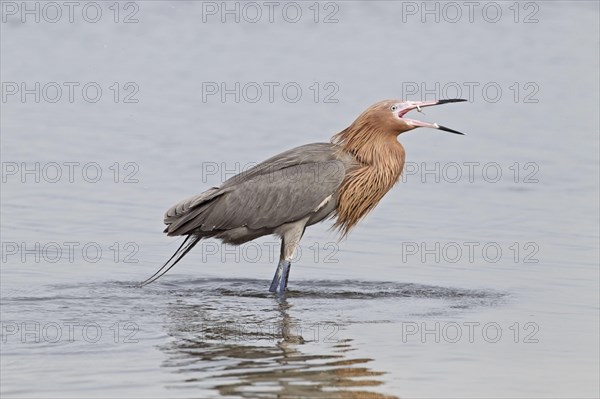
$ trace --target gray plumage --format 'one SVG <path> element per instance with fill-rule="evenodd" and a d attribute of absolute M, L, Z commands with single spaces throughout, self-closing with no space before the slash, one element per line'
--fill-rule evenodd
<path fill-rule="evenodd" d="M 276 274 L 271 285 L 271 291 L 284 291 L 291 259 L 306 227 L 333 215 L 337 204 L 337 194 L 346 174 L 358 165 L 354 158 L 332 143 L 315 143 L 297 147 L 270 158 L 248 170 L 227 180 L 219 187 L 213 187 L 198 195 L 186 199 L 174 205 L 165 213 L 164 221 L 167 226 L 164 232 L 171 236 L 187 236 L 179 248 L 160 270 L 141 284 L 145 285 L 154 281 L 165 273 L 190 251 L 203 238 L 214 237 L 230 244 L 238 245 L 265 235 L 276 234 L 282 237 L 280 260 Z"/>
<path fill-rule="evenodd" d="M 309 217 L 308 225 L 316 223 L 331 215 L 335 209 L 336 193 L 348 169 L 354 166 L 354 159 L 336 150 L 336 145 L 328 143 L 316 143 L 298 147 L 279 154 L 226 181 L 219 187 L 214 187 L 201 194 L 184 200 L 171 207 L 165 214 L 164 221 L 167 227 L 164 231 L 170 236 L 195 234 L 201 237 L 217 237 L 228 243 L 239 244 L 249 241 L 263 235 L 273 234 L 279 226 Z"/>

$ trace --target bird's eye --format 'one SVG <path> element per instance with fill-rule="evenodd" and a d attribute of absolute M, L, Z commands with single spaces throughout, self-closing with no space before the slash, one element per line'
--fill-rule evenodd
<path fill-rule="evenodd" d="M 391 111 L 394 112 L 398 109 L 398 106 L 396 105 L 392 105 L 390 108 Z"/>

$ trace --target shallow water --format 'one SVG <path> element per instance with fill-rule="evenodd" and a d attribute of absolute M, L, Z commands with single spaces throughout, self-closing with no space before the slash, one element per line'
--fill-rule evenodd
<path fill-rule="evenodd" d="M 191 279 L 160 281 L 144 289 L 136 288 L 136 282 L 79 283 L 48 285 L 46 291 L 61 294 L 51 296 L 14 292 L 3 299 L 3 312 L 6 343 L 3 352 L 11 371 L 40 375 L 40 382 L 58 395 L 76 396 L 85 385 L 69 371 L 81 364 L 80 356 L 85 353 L 85 364 L 92 362 L 97 370 L 94 376 L 102 381 L 114 378 L 114 354 L 122 353 L 116 367 L 125 367 L 131 375 L 126 376 L 127 386 L 106 387 L 108 394 L 127 393 L 132 395 L 211 396 L 216 389 L 221 395 L 258 396 L 356 397 L 358 391 L 361 397 L 385 397 L 372 388 L 383 385 L 386 372 L 373 367 L 374 359 L 368 354 L 355 354 L 357 344 L 348 331 L 363 325 L 378 328 L 383 325 L 400 331 L 405 318 L 430 318 L 454 320 L 467 310 L 497 306 L 506 300 L 506 294 L 403 283 L 343 280 L 303 280 L 296 283 L 285 300 L 276 300 L 264 289 L 269 281 L 249 279 Z M 162 391 L 145 379 L 150 366 L 134 365 L 138 352 L 156 351 L 162 354 L 160 365 L 165 374 L 161 379 Z M 26 359 L 41 352 L 52 357 L 60 356 L 61 366 L 50 373 L 45 362 L 33 365 Z M 23 306 L 32 309 L 40 308 L 38 320 L 23 320 L 17 327 L 12 320 L 21 320 Z M 82 303 L 92 311 L 89 317 L 80 315 Z M 15 389 L 5 391 L 8 396 L 29 391 Z M 39 337 L 32 333 L 39 327 Z M 21 337 L 20 331 L 30 331 Z M 22 330 L 13 334 L 15 328 Z"/>
<path fill-rule="evenodd" d="M 107 4 L 98 24 L 83 20 L 34 23 L 8 15 L 1 27 L 3 96 L 10 83 L 97 83 L 104 93 L 98 102 L 86 101 L 77 90 L 74 100 L 46 101 L 50 92 L 2 98 L 2 133 L 1 389 L 2 397 L 366 397 L 599 397 L 599 161 L 598 2 L 530 2 L 515 24 L 512 3 L 499 2 L 504 17 L 495 24 L 478 17 L 453 23 L 409 14 L 414 2 L 320 3 L 320 21 L 334 10 L 338 23 L 313 23 L 311 3 L 301 3 L 304 18 L 298 22 L 221 23 L 218 17 L 202 14 L 213 2 L 137 2 L 136 24 L 115 23 Z M 404 178 L 347 239 L 340 242 L 326 223 L 308 228 L 291 272 L 288 297 L 282 302 L 267 292 L 278 254 L 278 240 L 269 236 L 237 248 L 204 241 L 165 277 L 142 289 L 136 287 L 176 250 L 181 240 L 163 236 L 162 213 L 178 200 L 200 192 L 287 147 L 325 140 L 348 125 L 367 105 L 384 98 L 403 97 L 417 101 L 422 92 L 407 96 L 413 87 L 435 88 L 437 82 L 442 89 L 425 97 L 454 97 L 452 82 L 465 89 L 470 84 L 500 87 L 503 94 L 495 101 L 477 89 L 468 103 L 433 107 L 411 117 L 440 123 L 468 134 L 464 137 L 423 129 L 401 135 L 408 159 Z M 254 82 L 296 83 L 304 92 L 298 103 L 287 101 L 279 91 L 251 103 L 243 92 L 238 103 L 233 96 L 205 95 L 206 84 L 224 82 L 229 88 Z M 121 2 L 120 21 L 136 9 Z M 535 9 L 535 23 L 521 23 Z M 131 93 L 137 104 L 123 101 Z"/>

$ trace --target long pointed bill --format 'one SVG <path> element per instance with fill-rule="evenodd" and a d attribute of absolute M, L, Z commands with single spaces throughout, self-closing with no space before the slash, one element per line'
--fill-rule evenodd
<path fill-rule="evenodd" d="M 436 123 L 431 123 L 414 120 L 405 118 L 403 118 L 406 122 L 416 127 L 425 127 L 430 128 L 437 129 L 448 132 L 461 135 L 465 134 L 455 130 L 454 130 Z"/>
<path fill-rule="evenodd" d="M 404 115 L 410 111 L 416 109 L 419 111 L 424 107 L 456 102 L 463 102 L 468 100 L 462 99 L 445 99 L 447 100 L 427 101 L 420 102 L 416 101 L 405 101 L 406 106 L 402 108 L 399 114 L 400 117 L 409 124 L 416 127 L 424 127 L 436 129 L 456 134 L 463 135 L 465 134 L 457 131 L 435 123 L 424 122 L 407 118 L 403 118 L 403 114 Z"/>

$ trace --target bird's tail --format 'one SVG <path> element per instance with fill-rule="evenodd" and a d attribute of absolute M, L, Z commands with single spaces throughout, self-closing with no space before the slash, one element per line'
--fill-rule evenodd
<path fill-rule="evenodd" d="M 165 264 L 155 273 L 150 277 L 139 284 L 138 287 L 142 287 L 155 281 L 161 277 L 165 274 L 183 258 L 195 245 L 200 241 L 201 237 L 193 235 L 188 235 L 181 245 L 177 250 Z"/>

